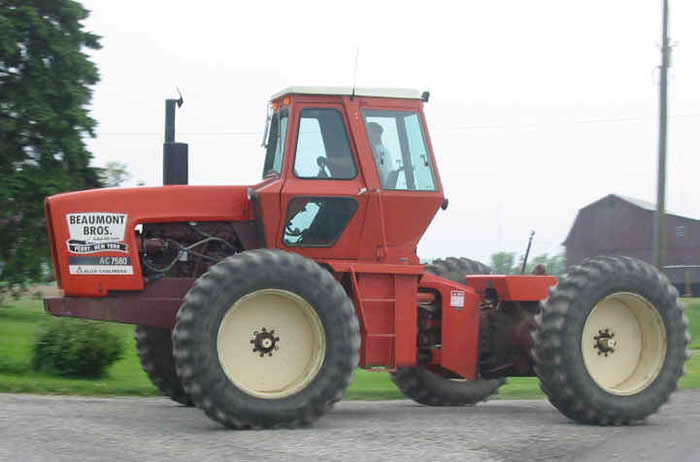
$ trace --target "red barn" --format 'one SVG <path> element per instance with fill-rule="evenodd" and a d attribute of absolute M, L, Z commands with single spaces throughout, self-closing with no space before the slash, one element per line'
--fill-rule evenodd
<path fill-rule="evenodd" d="M 653 264 L 653 242 L 655 205 L 641 200 L 610 194 L 580 209 L 565 242 L 567 264 L 575 264 L 588 257 L 598 255 L 623 255 L 635 257 Z M 700 290 L 700 220 L 666 213 L 666 254 L 665 258 L 666 272 L 682 294 L 687 292 L 692 285 L 692 292 L 698 294 Z"/>

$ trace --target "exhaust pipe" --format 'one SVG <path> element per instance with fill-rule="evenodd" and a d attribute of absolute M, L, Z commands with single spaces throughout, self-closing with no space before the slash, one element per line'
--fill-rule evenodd
<path fill-rule="evenodd" d="M 176 106 L 181 107 L 184 102 L 178 88 L 179 99 L 165 99 L 165 138 L 163 146 L 163 185 L 184 184 L 188 184 L 188 144 L 175 142 L 175 114 Z"/>

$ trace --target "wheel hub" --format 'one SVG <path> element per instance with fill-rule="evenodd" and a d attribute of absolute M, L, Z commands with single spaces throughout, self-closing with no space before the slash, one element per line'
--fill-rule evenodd
<path fill-rule="evenodd" d="M 273 351 L 279 350 L 278 342 L 281 341 L 279 337 L 275 335 L 275 330 L 273 329 L 268 331 L 264 326 L 258 331 L 253 331 L 253 337 L 249 342 L 254 345 L 252 351 L 259 354 L 260 357 L 268 356 L 272 356 Z"/>
<path fill-rule="evenodd" d="M 607 328 L 598 331 L 598 335 L 594 336 L 594 347 L 597 351 L 597 355 L 603 355 L 606 357 L 610 354 L 614 353 L 617 346 L 617 340 L 613 337 L 615 337 L 615 333 L 611 331 Z"/>

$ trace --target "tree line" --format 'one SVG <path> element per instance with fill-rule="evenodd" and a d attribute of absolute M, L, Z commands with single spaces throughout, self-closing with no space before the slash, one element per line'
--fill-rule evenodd
<path fill-rule="evenodd" d="M 524 255 L 519 255 L 515 252 L 500 251 L 491 255 L 490 260 L 490 266 L 494 274 L 521 274 Z M 563 275 L 566 271 L 567 266 L 565 257 L 562 254 L 550 255 L 546 253 L 528 259 L 523 274 L 532 274 L 535 268 L 539 265 L 543 265 L 547 274 L 557 276 Z"/>

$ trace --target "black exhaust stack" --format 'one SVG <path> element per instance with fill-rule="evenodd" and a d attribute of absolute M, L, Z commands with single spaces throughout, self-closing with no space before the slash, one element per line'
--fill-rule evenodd
<path fill-rule="evenodd" d="M 184 184 L 188 184 L 188 144 L 175 142 L 175 116 L 176 104 L 178 108 L 182 106 L 184 100 L 178 89 L 179 99 L 165 99 L 165 138 L 163 146 L 163 185 Z"/>

